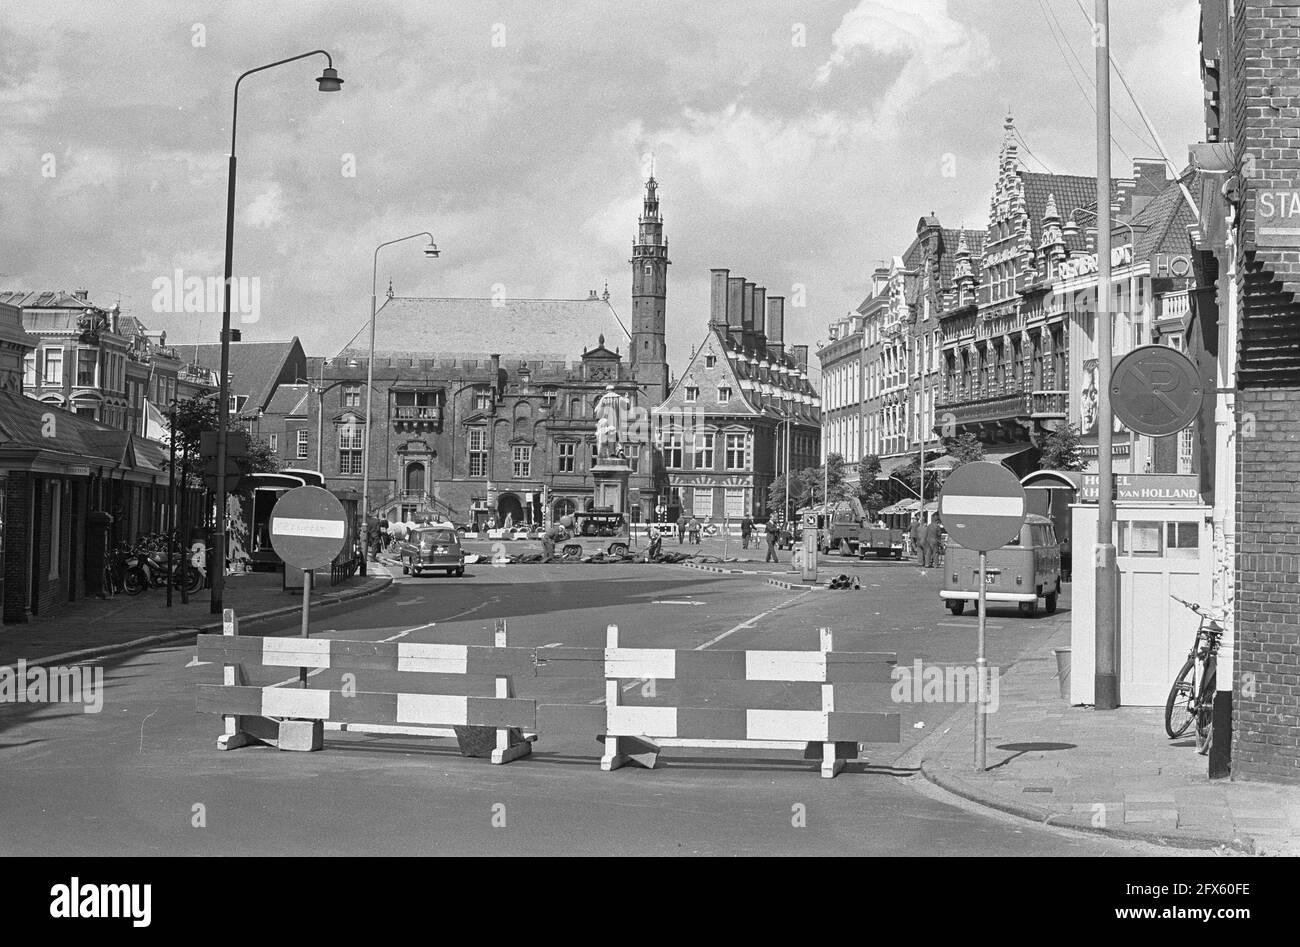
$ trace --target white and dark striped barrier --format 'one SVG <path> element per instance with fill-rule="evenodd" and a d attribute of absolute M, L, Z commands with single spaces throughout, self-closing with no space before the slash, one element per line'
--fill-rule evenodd
<path fill-rule="evenodd" d="M 821 629 L 819 651 L 710 651 L 620 647 L 618 626 L 608 625 L 606 648 L 556 648 L 537 653 L 537 674 L 548 677 L 605 677 L 606 691 L 603 707 L 563 707 L 570 711 L 599 712 L 604 732 L 598 736 L 606 745 L 600 768 L 609 771 L 633 761 L 652 769 L 662 747 L 803 750 L 806 759 L 821 759 L 821 775 L 832 778 L 843 768 L 845 759 L 856 759 L 861 743 L 896 743 L 900 741 L 899 714 L 836 710 L 835 688 L 842 684 L 889 683 L 897 657 L 891 653 L 835 652 L 830 628 Z M 821 684 L 820 707 L 805 710 L 772 709 L 750 706 L 720 706 L 735 689 L 734 682 L 797 682 Z M 686 682 L 693 693 L 714 706 L 626 705 L 620 701 L 625 681 Z"/>
<path fill-rule="evenodd" d="M 533 651 L 508 646 L 505 620 L 497 621 L 494 646 L 478 646 L 279 637 L 240 636 L 234 610 L 225 610 L 222 635 L 202 635 L 197 638 L 199 659 L 224 665 L 222 684 L 198 684 L 197 710 L 223 715 L 225 730 L 216 743 L 224 750 L 261 742 L 287 749 L 320 749 L 320 738 L 303 740 L 293 723 L 311 721 L 317 734 L 324 728 L 375 733 L 455 737 L 466 756 L 490 756 L 493 763 L 504 763 L 528 754 L 536 733 L 536 701 L 514 697 L 513 676 L 533 674 Z M 494 697 L 415 693 L 383 693 L 250 685 L 245 666 L 479 676 L 495 678 Z"/>

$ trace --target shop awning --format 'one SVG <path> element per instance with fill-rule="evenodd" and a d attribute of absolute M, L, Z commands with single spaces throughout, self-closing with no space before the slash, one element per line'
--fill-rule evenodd
<path fill-rule="evenodd" d="M 892 474 L 915 460 L 915 455 L 904 455 L 897 457 L 881 458 L 881 470 L 876 476 L 876 481 L 886 481 L 890 479 Z"/>

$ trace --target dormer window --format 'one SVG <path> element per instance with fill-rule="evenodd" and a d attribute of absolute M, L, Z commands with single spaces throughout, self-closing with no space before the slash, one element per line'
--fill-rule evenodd
<path fill-rule="evenodd" d="M 712 354 L 707 354 L 705 357 L 705 368 L 713 368 L 716 363 L 716 356 Z"/>
<path fill-rule="evenodd" d="M 693 403 L 698 400 L 699 392 L 699 387 L 687 386 L 685 390 L 685 401 L 688 403 Z"/>
<path fill-rule="evenodd" d="M 730 386 L 718 386 L 718 399 L 720 403 L 725 403 L 730 400 L 732 394 L 732 390 Z"/>

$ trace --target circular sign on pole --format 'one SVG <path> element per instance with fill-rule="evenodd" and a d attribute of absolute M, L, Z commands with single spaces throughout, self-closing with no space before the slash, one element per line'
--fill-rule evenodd
<path fill-rule="evenodd" d="M 270 538 L 275 551 L 285 563 L 305 571 L 328 565 L 343 549 L 347 532 L 346 516 L 342 504 L 331 492 L 317 486 L 301 486 L 282 494 L 271 511 Z"/>
<path fill-rule="evenodd" d="M 968 463 L 954 469 L 947 479 L 940 495 L 938 514 L 941 522 L 955 543 L 965 548 L 985 552 L 999 548 L 1017 536 L 1026 517 L 1026 494 L 1018 479 L 1008 469 L 997 463 L 981 461 Z"/>
<path fill-rule="evenodd" d="M 1112 371 L 1111 396 L 1113 411 L 1123 424 L 1138 434 L 1155 437 L 1166 436 L 1184 430 L 1198 415 L 1202 406 L 1202 382 L 1194 363 L 1180 351 L 1164 345 L 1146 345 L 1133 350 L 1119 360 Z"/>

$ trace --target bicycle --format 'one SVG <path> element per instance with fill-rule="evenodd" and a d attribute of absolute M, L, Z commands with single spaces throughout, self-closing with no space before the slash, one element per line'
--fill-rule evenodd
<path fill-rule="evenodd" d="M 1217 653 L 1224 630 L 1219 619 L 1199 605 L 1171 595 L 1173 599 L 1197 615 L 1200 621 L 1192 647 L 1169 693 L 1165 708 L 1165 729 L 1171 740 L 1182 736 L 1194 722 L 1196 726 L 1198 753 L 1208 753 L 1212 741 L 1213 703 L 1217 686 Z M 1198 664 L 1200 669 L 1199 684 L 1197 678 Z"/>

